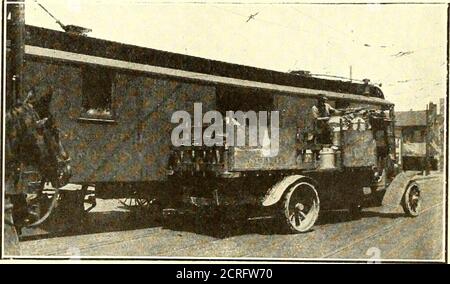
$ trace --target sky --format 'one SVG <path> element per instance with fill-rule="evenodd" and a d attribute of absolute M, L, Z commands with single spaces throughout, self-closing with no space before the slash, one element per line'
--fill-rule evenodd
<path fill-rule="evenodd" d="M 197 56 L 211 59 L 287 72 L 291 70 L 306 70 L 314 74 L 350 77 L 350 69 L 353 79 L 370 79 L 372 83 L 380 84 L 386 98 L 396 104 L 396 110 L 424 109 L 429 101 L 437 102 L 446 95 L 447 55 L 447 6 L 443 4 L 351 5 L 290 4 L 274 3 L 269 4 L 254 0 L 252 4 L 243 2 L 238 4 L 208 1 L 201 3 L 173 1 L 117 0 L 40 0 L 38 1 L 64 24 L 72 24 L 92 28 L 90 36 L 130 44 Z M 32 0 L 26 0 L 25 18 L 27 24 L 58 30 L 62 28 Z"/>

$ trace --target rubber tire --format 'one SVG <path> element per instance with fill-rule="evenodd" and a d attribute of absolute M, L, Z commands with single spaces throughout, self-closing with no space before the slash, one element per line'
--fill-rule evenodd
<path fill-rule="evenodd" d="M 406 189 L 402 199 L 402 206 L 404 211 L 407 216 L 412 217 L 416 217 L 420 214 L 420 210 L 422 201 L 422 199 L 420 195 L 421 192 L 420 187 L 416 182 L 411 182 Z M 419 202 L 418 209 L 414 210 L 413 209 L 409 203 L 407 199 L 410 193 L 410 192 L 413 188 L 417 188 L 419 192 Z"/>
<path fill-rule="evenodd" d="M 318 218 L 320 209 L 320 202 L 318 194 L 315 188 L 312 184 L 305 181 L 300 180 L 291 185 L 284 193 L 280 203 L 281 207 L 281 214 L 283 221 L 283 230 L 292 233 L 304 233 L 310 231 L 314 225 Z M 289 210 L 289 205 L 290 199 L 292 195 L 296 190 L 300 190 L 302 186 L 306 186 L 313 190 L 312 192 L 316 201 L 315 208 L 314 207 L 315 212 L 310 212 L 307 214 L 313 214 L 312 218 L 307 226 L 303 228 L 297 228 L 293 226 L 290 220 L 289 215 L 290 215 Z"/>

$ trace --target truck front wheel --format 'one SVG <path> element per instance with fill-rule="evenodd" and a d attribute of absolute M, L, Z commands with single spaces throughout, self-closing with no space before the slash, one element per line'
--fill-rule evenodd
<path fill-rule="evenodd" d="M 286 190 L 282 199 L 282 216 L 285 222 L 285 226 L 291 233 L 300 233 L 309 231 L 313 226 L 318 218 L 319 214 L 320 205 L 318 193 L 312 184 L 304 181 L 301 181 L 294 184 Z"/>
<path fill-rule="evenodd" d="M 422 200 L 421 193 L 419 185 L 415 182 L 411 182 L 408 186 L 405 192 L 403 197 L 402 204 L 404 211 L 407 215 L 411 217 L 415 217 L 419 215 L 421 207 Z"/>

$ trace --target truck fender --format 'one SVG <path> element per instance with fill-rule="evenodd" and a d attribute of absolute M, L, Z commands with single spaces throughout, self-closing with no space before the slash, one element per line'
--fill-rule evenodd
<path fill-rule="evenodd" d="M 287 176 L 282 179 L 269 189 L 266 194 L 263 198 L 262 201 L 262 205 L 266 207 L 271 206 L 277 203 L 282 197 L 285 191 L 293 184 L 300 180 L 304 180 L 314 185 L 316 184 L 311 178 L 301 175 L 290 175 L 292 176 Z"/>
<path fill-rule="evenodd" d="M 412 171 L 411 172 L 405 171 L 407 172 L 402 172 L 397 175 L 392 181 L 387 188 L 382 200 L 382 212 L 387 213 L 397 213 L 401 211 L 401 204 L 404 194 L 410 183 L 415 181 L 414 177 L 416 176 L 418 172 Z"/>

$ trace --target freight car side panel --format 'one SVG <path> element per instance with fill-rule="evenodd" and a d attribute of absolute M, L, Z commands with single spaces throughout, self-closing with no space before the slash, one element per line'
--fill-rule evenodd
<path fill-rule="evenodd" d="M 313 130 L 313 120 L 311 114 L 311 109 L 316 100 L 307 98 L 302 98 L 294 96 L 277 94 L 274 103 L 274 109 L 279 111 L 279 150 L 278 155 L 271 157 L 264 156 L 264 150 L 260 147 L 255 148 L 245 147 L 236 147 L 232 148 L 230 160 L 230 170 L 235 171 L 272 170 L 282 170 L 291 169 L 304 168 L 306 167 L 297 161 L 297 151 L 301 146 L 302 141 L 297 141 L 297 132 L 302 133 L 306 133 Z"/>
<path fill-rule="evenodd" d="M 121 73 L 114 73 L 112 80 L 112 102 L 115 115 L 113 122 L 91 122 L 82 120 L 82 69 L 80 65 L 74 65 L 61 62 L 53 62 L 38 60 L 28 60 L 26 66 L 25 90 L 33 86 L 40 92 L 44 91 L 47 86 L 52 86 L 54 93 L 51 107 L 62 132 L 62 141 L 71 158 L 71 163 L 74 175 L 70 181 L 75 182 L 114 181 L 131 181 L 140 179 L 142 172 L 142 165 L 137 163 L 138 149 L 136 142 L 137 119 L 135 115 L 139 104 L 139 98 L 134 95 L 133 86 L 123 79 Z"/>
<path fill-rule="evenodd" d="M 37 92 L 44 92 L 49 85 L 53 88 L 52 111 L 62 132 L 62 141 L 71 158 L 73 173 L 72 182 L 107 182 L 152 181 L 163 180 L 167 178 L 166 172 L 169 150 L 171 146 L 170 134 L 174 126 L 170 121 L 172 113 L 177 110 L 185 110 L 192 113 L 194 102 L 202 102 L 205 111 L 214 109 L 215 87 L 151 77 L 141 73 L 122 72 L 121 70 L 112 70 L 111 97 L 114 116 L 110 121 L 90 121 L 83 119 L 83 66 L 67 62 L 43 60 L 34 58 L 28 58 L 26 66 L 25 91 L 34 86 Z"/>
<path fill-rule="evenodd" d="M 147 86 L 139 91 L 143 96 L 143 105 L 141 113 L 142 121 L 142 148 L 143 170 L 142 181 L 163 180 L 167 179 L 167 171 L 168 159 L 172 143 L 171 138 L 172 129 L 178 124 L 171 124 L 171 118 L 173 113 L 179 110 L 186 111 L 191 114 L 193 118 L 194 103 L 202 103 L 203 113 L 215 109 L 215 87 L 166 79 L 148 78 L 140 78 L 142 86 Z"/>
<path fill-rule="evenodd" d="M 296 143 L 299 148 L 301 148 L 305 142 L 303 136 L 307 133 L 311 133 L 314 129 L 314 119 L 312 116 L 312 107 L 316 104 L 317 100 L 310 98 L 303 98 L 295 96 L 286 95 L 282 95 L 277 97 L 278 101 L 278 108 L 280 112 L 280 128 L 286 129 L 284 128 L 290 129 L 294 136 L 297 136 L 297 132 L 300 136 Z"/>

